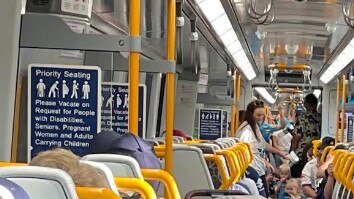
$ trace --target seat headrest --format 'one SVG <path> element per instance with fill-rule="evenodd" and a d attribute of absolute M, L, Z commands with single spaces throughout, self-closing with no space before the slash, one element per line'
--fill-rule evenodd
<path fill-rule="evenodd" d="M 14 167 L 0 167 L 0 176 L 8 179 L 18 184 L 25 189 L 27 193 L 30 197 L 43 198 L 47 197 L 58 198 L 64 196 L 68 199 L 78 199 L 75 189 L 75 185 L 71 177 L 65 172 L 61 170 L 52 168 L 33 166 L 18 166 Z M 47 192 L 41 192 L 38 190 L 47 190 Z M 50 192 L 55 191 L 57 195 Z"/>

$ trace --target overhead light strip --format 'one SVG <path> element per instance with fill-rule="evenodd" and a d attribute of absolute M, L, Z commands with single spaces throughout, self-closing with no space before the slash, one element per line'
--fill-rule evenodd
<path fill-rule="evenodd" d="M 337 57 L 333 62 L 322 75 L 321 74 L 320 80 L 325 84 L 329 83 L 332 79 L 350 63 L 354 58 L 354 38 L 352 38 L 352 39 L 349 43 Z"/>
<path fill-rule="evenodd" d="M 196 0 L 197 4 L 208 20 L 214 30 L 220 38 L 229 53 L 231 54 L 234 61 L 238 67 L 243 73 L 249 81 L 255 78 L 256 74 L 249 59 L 246 54 L 238 37 L 221 3 L 220 0 Z"/>
<path fill-rule="evenodd" d="M 255 87 L 255 89 L 262 97 L 264 99 L 269 103 L 272 104 L 274 104 L 276 100 L 272 97 L 268 91 L 263 87 Z"/>

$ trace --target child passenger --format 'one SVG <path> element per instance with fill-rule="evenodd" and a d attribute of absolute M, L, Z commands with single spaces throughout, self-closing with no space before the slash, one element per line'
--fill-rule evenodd
<path fill-rule="evenodd" d="M 302 195 L 302 193 L 301 184 L 300 179 L 296 178 L 292 178 L 288 180 L 285 186 L 285 192 L 281 198 L 279 199 L 304 199 L 307 198 Z"/>
<path fill-rule="evenodd" d="M 287 181 L 291 178 L 291 174 L 290 167 L 288 164 L 284 164 L 279 167 L 279 176 L 280 178 L 278 182 L 276 182 L 274 190 L 278 195 L 278 199 L 279 199 L 283 196 L 285 192 L 285 188 Z"/>

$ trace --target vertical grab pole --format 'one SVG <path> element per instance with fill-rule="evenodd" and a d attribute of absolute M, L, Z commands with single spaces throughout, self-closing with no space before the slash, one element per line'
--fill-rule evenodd
<path fill-rule="evenodd" d="M 342 106 L 341 113 L 342 117 L 341 124 L 341 142 L 344 142 L 344 131 L 345 119 L 346 119 L 345 115 L 345 111 L 346 95 L 346 76 L 345 73 L 342 77 Z"/>
<path fill-rule="evenodd" d="M 230 136 L 233 137 L 236 135 L 236 104 L 233 104 L 231 107 L 231 121 Z M 236 101 L 237 91 L 237 77 L 236 79 L 237 73 L 236 69 L 233 76 L 233 96 L 234 102 Z"/>
<path fill-rule="evenodd" d="M 241 87 L 241 77 L 240 73 L 237 73 L 236 79 L 237 81 L 237 92 L 236 99 L 238 104 L 236 106 L 236 124 L 235 128 L 237 129 L 239 126 L 239 116 L 240 118 L 239 114 L 240 106 L 239 101 L 240 103 Z"/>
<path fill-rule="evenodd" d="M 128 121 L 129 125 L 128 130 L 134 134 L 138 136 L 138 119 L 139 101 L 138 103 L 139 97 L 139 76 L 140 52 L 133 52 L 131 51 L 129 55 L 129 94 L 129 119 Z M 130 35 L 134 37 L 134 36 L 139 37 L 140 35 L 140 0 L 130 0 L 129 14 L 130 28 Z"/>
<path fill-rule="evenodd" d="M 337 79 L 336 84 L 336 108 L 337 106 L 336 113 L 336 119 L 335 136 L 335 143 L 338 143 L 338 135 L 339 131 L 338 133 L 339 127 L 339 116 L 340 112 L 338 108 L 339 107 L 340 97 L 340 81 L 341 80 Z"/>
<path fill-rule="evenodd" d="M 12 143 L 11 158 L 11 162 L 17 162 L 18 144 L 19 136 L 20 118 L 21 101 L 22 83 L 23 78 L 22 74 L 19 74 L 17 82 L 16 90 L 15 105 L 14 119 L 13 126 L 13 136 Z"/>
<path fill-rule="evenodd" d="M 175 81 L 175 73 L 169 72 L 166 76 L 166 87 L 167 91 L 166 96 L 167 100 L 166 101 L 166 140 L 165 155 L 166 153 L 165 160 L 165 170 L 172 175 L 173 167 L 173 149 L 172 142 L 174 123 L 174 103 Z M 171 62 L 175 62 L 175 51 L 176 17 L 176 0 L 168 0 L 167 33 L 167 60 Z M 167 192 L 165 192 L 165 198 L 168 198 Z"/>

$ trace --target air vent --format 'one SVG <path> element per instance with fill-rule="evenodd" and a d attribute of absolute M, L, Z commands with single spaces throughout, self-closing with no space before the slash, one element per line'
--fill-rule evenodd
<path fill-rule="evenodd" d="M 51 1 L 49 0 L 30 0 L 32 1 L 34 5 L 46 5 Z"/>

